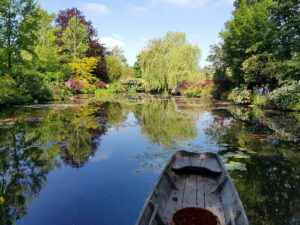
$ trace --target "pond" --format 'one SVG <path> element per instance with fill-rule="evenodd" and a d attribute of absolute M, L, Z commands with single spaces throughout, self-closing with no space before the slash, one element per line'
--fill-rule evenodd
<path fill-rule="evenodd" d="M 300 115 L 296 113 L 282 113 L 274 111 L 265 111 L 249 107 L 237 107 L 225 102 L 212 102 L 193 99 L 175 98 L 170 100 L 164 99 L 146 98 L 131 100 L 77 100 L 69 104 L 38 105 L 12 108 L 0 113 L 0 202 L 0 223 L 7 225 L 13 224 L 22 225 L 133 225 L 147 197 L 165 164 L 174 152 L 182 149 L 198 152 L 216 152 L 220 154 L 233 179 L 243 202 L 252 225 L 300 225 Z"/>

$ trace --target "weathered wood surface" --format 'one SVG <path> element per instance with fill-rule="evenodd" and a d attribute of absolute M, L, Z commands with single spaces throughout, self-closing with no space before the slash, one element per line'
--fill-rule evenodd
<path fill-rule="evenodd" d="M 170 163 L 165 169 L 155 189 L 149 198 L 150 206 L 144 208 L 144 211 L 141 215 L 136 225 L 171 225 L 172 218 L 175 212 L 182 208 L 193 207 L 205 208 L 217 216 L 221 225 L 249 225 L 247 217 L 238 195 L 227 172 L 224 168 L 222 163 L 216 155 L 210 154 L 196 154 L 184 152 L 180 152 L 174 156 Z M 173 169 L 180 169 L 185 167 L 204 168 L 214 172 L 221 171 L 215 176 L 210 174 L 194 173 L 189 173 L 189 170 L 182 170 L 186 173 L 180 173 Z M 154 212 L 158 216 L 153 216 Z M 156 211 L 154 206 L 157 206 Z"/>
<path fill-rule="evenodd" d="M 199 176 L 195 175 L 181 175 L 181 178 L 177 181 L 178 189 L 180 190 L 172 190 L 168 201 L 165 209 L 163 213 L 163 219 L 166 224 L 171 224 L 172 217 L 176 211 L 182 208 L 191 207 L 198 207 L 207 209 L 213 213 L 218 217 L 221 224 L 225 224 L 225 218 L 221 200 L 219 193 L 214 193 L 210 191 L 217 185 L 216 181 L 208 177 Z"/>
<path fill-rule="evenodd" d="M 178 170 L 182 169 L 186 167 L 194 167 L 205 168 L 212 171 L 220 173 L 222 172 L 220 167 L 216 159 L 217 158 L 202 158 L 190 157 L 184 156 L 186 157 L 181 157 L 176 159 L 172 167 L 174 170 Z"/>

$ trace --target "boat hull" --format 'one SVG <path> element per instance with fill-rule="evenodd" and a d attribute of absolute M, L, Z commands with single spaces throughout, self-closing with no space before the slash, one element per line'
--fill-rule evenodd
<path fill-rule="evenodd" d="M 167 225 L 176 224 L 174 218 L 180 210 L 188 212 L 193 212 L 188 209 L 199 209 L 198 217 L 202 209 L 214 215 L 217 219 L 216 225 L 249 225 L 248 219 L 239 196 L 227 171 L 218 155 L 213 153 L 194 153 L 183 151 L 177 151 L 173 156 L 163 171 L 158 181 L 153 190 L 150 194 L 138 219 L 136 225 Z M 179 225 L 192 224 L 187 222 Z M 194 218 L 194 216 L 190 216 L 189 218 Z"/>

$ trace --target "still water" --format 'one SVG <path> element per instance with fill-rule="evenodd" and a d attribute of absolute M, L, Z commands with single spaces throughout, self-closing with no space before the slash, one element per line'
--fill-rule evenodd
<path fill-rule="evenodd" d="M 0 112 L 0 224 L 37 225 L 133 225 L 146 199 L 161 171 L 173 152 L 183 149 L 198 152 L 219 152 L 232 177 L 241 197 L 252 225 L 300 225 L 300 115 L 296 113 L 282 113 L 271 111 L 264 111 L 247 107 L 236 107 L 224 102 L 212 102 L 177 98 L 171 100 L 153 99 L 101 101 L 77 101 L 70 104 L 19 107 Z"/>

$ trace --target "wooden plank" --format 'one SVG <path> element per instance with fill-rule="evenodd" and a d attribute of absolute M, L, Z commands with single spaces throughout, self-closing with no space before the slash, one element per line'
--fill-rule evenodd
<path fill-rule="evenodd" d="M 157 188 L 154 193 L 153 199 L 152 199 L 154 202 L 155 203 L 159 202 L 159 210 L 157 211 L 161 212 L 165 209 L 169 196 L 170 193 L 172 189 L 172 186 L 166 174 L 164 174 L 161 178 L 160 182 L 158 183 Z"/>
<path fill-rule="evenodd" d="M 201 160 L 199 158 L 191 156 L 190 158 L 191 164 L 193 167 L 199 167 L 201 163 Z"/>
<path fill-rule="evenodd" d="M 174 163 L 172 167 L 174 169 L 179 169 L 189 166 L 191 166 L 191 162 L 190 157 L 179 157 L 181 158 L 177 158 Z"/>
<path fill-rule="evenodd" d="M 197 207 L 204 208 L 205 198 L 204 181 L 204 177 L 202 176 L 197 176 Z"/>
<path fill-rule="evenodd" d="M 215 193 L 210 190 L 213 190 L 216 186 L 217 184 L 215 180 L 211 178 L 207 177 L 204 177 L 204 182 L 205 188 L 204 186 L 205 192 L 205 208 L 210 211 L 217 216 L 221 224 L 225 224 L 225 217 L 222 203 L 220 193 Z"/>
<path fill-rule="evenodd" d="M 216 159 L 217 158 L 204 158 L 206 159 L 202 159 L 201 166 L 202 167 L 204 167 L 212 171 L 213 171 L 221 173 L 222 172 L 220 167 Z"/>
<path fill-rule="evenodd" d="M 183 197 L 182 208 L 196 206 L 197 204 L 197 176 L 195 175 L 189 175 L 186 177 L 186 181 L 184 193 Z"/>
<path fill-rule="evenodd" d="M 171 220 L 174 213 L 181 208 L 182 204 L 183 196 L 185 185 L 185 175 L 180 175 L 182 176 L 178 176 L 177 181 L 176 179 L 175 184 L 177 188 L 176 190 L 172 190 L 167 203 L 165 210 L 164 210 L 162 218 L 166 225 L 171 224 Z"/>

